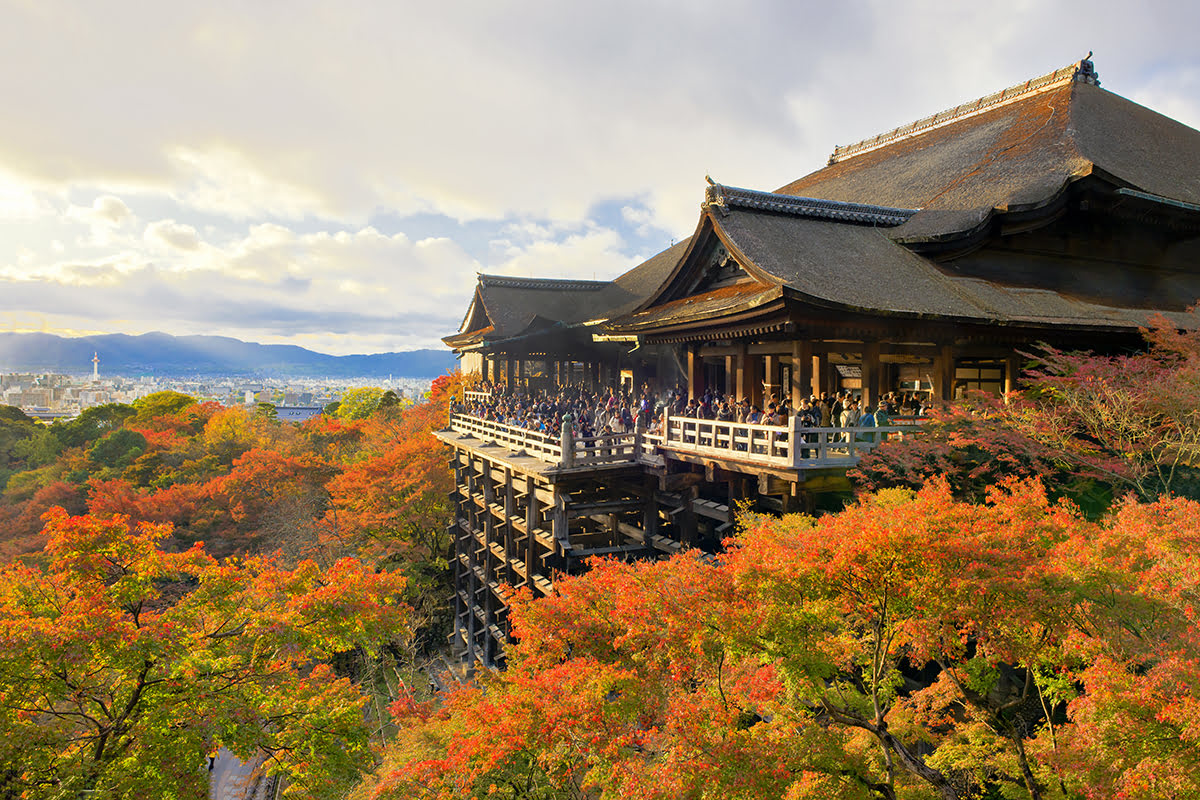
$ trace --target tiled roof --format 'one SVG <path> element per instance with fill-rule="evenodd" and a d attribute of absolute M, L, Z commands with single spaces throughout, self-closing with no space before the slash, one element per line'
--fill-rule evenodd
<path fill-rule="evenodd" d="M 1083 61 L 1063 80 L 1061 70 L 1027 92 L 1008 90 L 965 106 L 930 118 L 928 124 L 915 123 L 836 152 L 834 163 L 776 190 L 781 194 L 920 210 L 890 233 L 897 240 L 915 244 L 950 240 L 982 230 L 997 213 L 1051 209 L 1070 183 L 1095 174 L 1113 183 L 1186 203 L 1200 203 L 1200 132 L 1100 88 L 1093 80 L 1080 80 Z"/>
<path fill-rule="evenodd" d="M 1088 53 L 1089 58 L 1052 72 L 919 120 L 847 146 L 837 146 L 827 162 L 833 164 L 902 139 L 918 135 L 927 131 L 1012 102 L 1025 96 L 1076 81 L 1099 86 L 1101 82 Z"/>
<path fill-rule="evenodd" d="M 703 207 L 723 211 L 733 208 L 744 208 L 768 211 L 796 216 L 886 226 L 900 225 L 917 213 L 916 209 L 894 208 L 868 204 L 819 199 L 731 187 L 713 183 L 710 178 Z"/>

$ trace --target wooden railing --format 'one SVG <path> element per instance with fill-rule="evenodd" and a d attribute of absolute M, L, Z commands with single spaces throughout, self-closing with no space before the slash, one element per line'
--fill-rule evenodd
<path fill-rule="evenodd" d="M 866 453 L 885 440 L 910 435 L 919 428 L 915 425 L 863 426 L 857 427 L 800 427 L 797 417 L 792 417 L 787 426 L 757 425 L 680 417 L 667 417 L 666 433 L 660 446 L 665 449 L 794 469 L 810 467 L 834 467 L 853 466 Z"/>
<path fill-rule="evenodd" d="M 912 434 L 920 428 L 915 424 L 878 426 L 808 428 L 799 426 L 798 419 L 793 417 L 786 426 L 763 425 L 669 416 L 665 417 L 665 431 L 604 434 L 587 438 L 575 437 L 567 425 L 557 436 L 457 413 L 451 413 L 450 429 L 565 468 L 636 463 L 661 463 L 664 452 L 672 451 L 792 469 L 853 466 L 864 455 L 883 441 Z"/>
<path fill-rule="evenodd" d="M 493 442 L 514 451 L 523 451 L 528 455 L 550 463 L 561 463 L 562 456 L 561 438 L 543 433 L 463 414 L 450 413 L 450 428 L 460 433 L 466 434 L 483 441 Z"/>
<path fill-rule="evenodd" d="M 451 413 L 450 428 L 478 439 L 491 442 L 549 463 L 567 467 L 575 467 L 634 463 L 637 459 L 635 433 L 616 433 L 590 437 L 575 437 L 568 428 L 557 436 L 462 414 Z"/>

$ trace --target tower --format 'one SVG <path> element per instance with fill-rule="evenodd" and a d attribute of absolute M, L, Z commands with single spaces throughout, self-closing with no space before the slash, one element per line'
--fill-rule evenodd
<path fill-rule="evenodd" d="M 99 377 L 98 374 L 98 365 L 99 361 L 98 356 L 98 352 L 94 352 L 94 356 L 92 360 L 93 364 L 93 382 L 98 382 Z"/>

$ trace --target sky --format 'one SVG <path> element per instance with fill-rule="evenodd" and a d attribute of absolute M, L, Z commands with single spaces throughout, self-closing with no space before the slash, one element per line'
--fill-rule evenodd
<path fill-rule="evenodd" d="M 239 2 L 0 0 L 0 321 L 0 331 L 41 331 L 71 336 L 107 333 L 217 334 L 344 355 L 437 347 L 462 321 L 478 274 L 610 279 L 693 232 L 707 176 L 727 185 L 772 190 L 823 166 L 833 149 L 1067 65 L 1092 52 L 1104 88 L 1200 128 L 1200 4 L 1150 1 L 871 2 L 794 0 L 576 3 L 562 0 L 461 2 L 255 0 Z"/>

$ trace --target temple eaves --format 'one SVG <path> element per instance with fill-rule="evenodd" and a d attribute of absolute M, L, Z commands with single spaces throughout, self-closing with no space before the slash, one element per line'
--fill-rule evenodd
<path fill-rule="evenodd" d="M 836 146 L 827 163 L 832 165 L 892 143 L 915 136 L 950 123 L 1005 105 L 1033 94 L 1045 91 L 1073 82 L 1086 83 L 1099 86 L 1100 82 L 1089 52 L 1086 58 L 1055 71 L 941 112 L 850 145 Z"/>
<path fill-rule="evenodd" d="M 706 190 L 702 209 L 715 209 L 727 214 L 730 208 L 742 208 L 774 212 L 803 217 L 886 226 L 896 226 L 908 221 L 919 209 L 906 209 L 805 197 L 725 186 L 708 179 L 709 185 Z"/>

